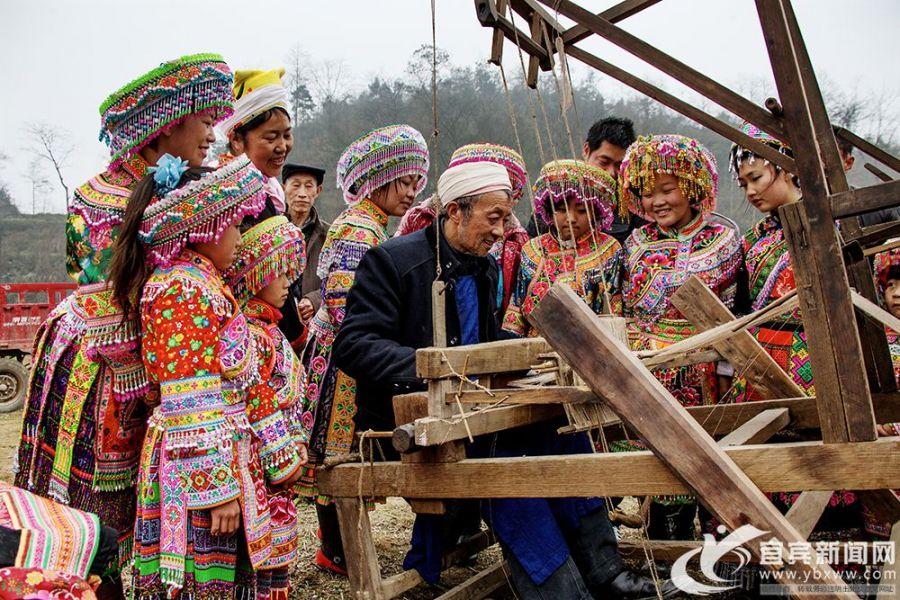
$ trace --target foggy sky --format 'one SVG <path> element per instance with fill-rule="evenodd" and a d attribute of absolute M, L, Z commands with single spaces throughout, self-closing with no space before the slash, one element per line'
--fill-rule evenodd
<path fill-rule="evenodd" d="M 430 0 L 266 0 L 262 2 L 175 0 L 146 2 L 54 0 L 0 0 L 0 54 L 3 58 L 0 121 L 0 151 L 10 159 L 0 163 L 0 180 L 7 184 L 21 210 L 31 210 L 31 188 L 24 176 L 30 161 L 24 127 L 28 122 L 45 122 L 67 130 L 76 149 L 64 172 L 71 189 L 103 168 L 109 153 L 97 137 L 99 125 L 98 107 L 109 93 L 165 60 L 196 52 L 221 52 L 233 68 L 269 68 L 283 64 L 291 46 L 299 45 L 312 61 L 344 61 L 348 88 L 355 91 L 373 76 L 400 77 L 413 50 L 431 42 Z M 734 89 L 754 90 L 756 102 L 775 92 L 753 0 L 665 0 L 619 25 Z M 900 3 L 895 0 L 793 0 L 816 72 L 846 91 L 860 90 L 865 94 L 900 90 L 898 32 Z M 456 65 L 472 65 L 487 58 L 491 34 L 477 23 L 472 0 L 437 0 L 437 41 Z M 659 72 L 603 41 L 584 41 L 580 45 L 689 99 L 697 98 Z M 506 44 L 505 67 L 509 76 L 521 72 L 514 45 Z M 49 211 L 64 211 L 62 192 L 56 187 L 47 197 Z M 601 75 L 598 81 L 605 94 L 618 95 L 627 89 Z M 581 5 L 600 11 L 615 2 L 582 0 Z M 896 102 L 889 110 L 900 110 Z"/>

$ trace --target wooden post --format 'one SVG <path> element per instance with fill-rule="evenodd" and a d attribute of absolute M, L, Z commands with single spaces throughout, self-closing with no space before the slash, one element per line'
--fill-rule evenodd
<path fill-rule="evenodd" d="M 829 184 L 839 189 L 843 174 L 838 172 L 837 150 L 821 97 L 798 30 L 791 23 L 793 13 L 788 0 L 757 0 L 758 12 L 785 116 L 785 124 L 804 192 L 803 202 L 781 207 L 780 213 L 794 268 L 815 381 L 824 441 L 829 442 L 874 440 L 876 436 L 874 417 L 862 358 L 863 354 L 849 296 L 849 288 L 832 216 Z"/>
<path fill-rule="evenodd" d="M 569 287 L 556 284 L 532 314 L 532 320 L 547 340 L 598 395 L 604 398 L 623 420 L 636 430 L 657 456 L 691 488 L 718 519 L 732 530 L 748 524 L 768 532 L 786 546 L 805 540 L 715 442 L 641 363 L 626 346 L 606 333 L 590 310 Z M 795 578 L 786 578 L 785 583 L 793 596 L 800 597 L 798 585 L 806 577 L 816 581 L 826 581 L 844 592 L 818 595 L 823 598 L 856 598 L 827 563 L 813 556 L 792 565 Z M 757 538 L 747 543 L 749 550 L 759 559 L 761 538 Z"/>
<path fill-rule="evenodd" d="M 870 390 L 882 392 L 891 392 L 897 389 L 893 363 L 884 328 L 880 323 L 874 323 L 859 314 L 857 319 L 864 355 Z M 851 244 L 852 251 L 846 251 L 848 276 L 853 286 L 859 294 L 871 302 L 878 304 L 877 293 L 870 264 L 859 244 Z"/>
<path fill-rule="evenodd" d="M 345 556 L 349 558 L 346 564 L 351 591 L 355 600 L 382 600 L 380 567 L 372 536 L 371 527 L 364 501 L 358 498 L 335 498 L 335 500 Z"/>
<path fill-rule="evenodd" d="M 744 330 L 738 334 L 726 340 L 713 344 L 713 348 L 720 352 L 734 367 L 736 374 L 742 374 L 765 399 L 803 396 L 804 392 L 752 336 L 748 331 Z M 671 299 L 672 304 L 701 332 L 734 320 L 734 316 L 721 300 L 695 275 L 683 284 Z"/>

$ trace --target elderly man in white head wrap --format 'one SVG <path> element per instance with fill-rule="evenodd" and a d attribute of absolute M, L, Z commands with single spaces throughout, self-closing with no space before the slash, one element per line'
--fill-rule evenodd
<path fill-rule="evenodd" d="M 490 162 L 471 162 L 448 168 L 441 176 L 438 183 L 437 196 L 440 204 L 445 238 L 455 251 L 476 256 L 485 256 L 495 242 L 503 236 L 504 220 L 513 207 L 510 179 L 507 170 L 498 164 Z"/>
<path fill-rule="evenodd" d="M 396 426 L 392 402 L 393 396 L 426 389 L 416 374 L 415 350 L 433 345 L 432 284 L 436 276 L 445 283 L 447 344 L 454 346 L 496 340 L 499 330 L 497 294 L 498 272 L 494 260 L 487 255 L 492 244 L 503 235 L 503 222 L 513 207 L 510 179 L 506 169 L 494 163 L 474 162 L 447 169 L 439 179 L 437 192 L 441 214 L 435 225 L 385 242 L 368 250 L 357 268 L 355 280 L 348 297 L 345 318 L 333 346 L 332 359 L 337 367 L 355 379 L 357 387 L 356 430 L 391 430 Z M 404 567 L 417 569 L 426 580 L 435 583 L 440 573 L 441 539 L 456 539 L 457 535 L 439 533 L 445 525 L 458 535 L 457 523 L 448 523 L 433 515 L 417 518 L 411 550 Z M 466 531 L 478 531 L 480 522 L 477 507 L 469 510 Z M 383 448 L 387 457 L 396 459 L 397 455 L 389 445 Z"/>
<path fill-rule="evenodd" d="M 357 382 L 357 430 L 392 430 L 396 425 L 392 403 L 393 396 L 426 389 L 416 374 L 415 350 L 435 344 L 432 335 L 432 283 L 437 275 L 445 284 L 447 344 L 453 346 L 497 340 L 499 329 L 497 294 L 498 271 L 494 260 L 486 255 L 493 243 L 503 235 L 503 223 L 513 206 L 509 175 L 505 168 L 494 163 L 476 162 L 448 168 L 439 179 L 437 197 L 442 211 L 436 225 L 388 241 L 368 251 L 360 263 L 346 305 L 346 316 L 334 343 L 332 360 Z M 494 500 L 481 503 L 482 514 L 502 542 L 510 564 L 510 576 L 519 598 L 631 598 L 655 595 L 654 583 L 625 569 L 603 502 L 598 498 L 555 500 L 535 498 Z M 418 515 L 404 568 L 415 568 L 426 581 L 436 583 L 441 571 L 441 542 L 479 529 L 478 514 L 462 505 L 451 503 L 446 515 Z M 559 436 L 555 430 L 564 423 L 551 421 L 500 434 L 495 439 L 479 438 L 466 449 L 469 457 L 591 453 L 591 442 L 585 434 Z M 675 588 L 667 581 L 661 588 L 664 598 Z M 394 448 L 384 447 L 386 458 L 397 460 Z"/>

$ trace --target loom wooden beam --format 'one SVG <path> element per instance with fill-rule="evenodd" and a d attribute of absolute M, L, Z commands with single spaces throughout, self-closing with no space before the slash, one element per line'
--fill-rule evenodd
<path fill-rule="evenodd" d="M 819 420 L 815 397 L 799 397 L 734 404 L 688 407 L 687 412 L 711 435 L 715 436 L 729 433 L 761 412 L 776 408 L 787 408 L 790 412 L 792 429 L 819 429 Z M 467 391 L 460 394 L 460 403 L 465 406 L 495 402 L 502 399 L 505 408 L 522 405 L 581 403 L 599 401 L 593 393 L 577 387 L 549 387 L 493 390 L 494 397 L 480 391 Z M 900 422 L 900 397 L 895 393 L 873 394 L 875 410 L 879 422 Z M 406 445 L 398 447 L 395 430 L 395 450 L 406 452 L 419 448 L 415 443 L 416 423 L 408 423 L 403 426 L 402 438 Z M 450 433 L 441 432 L 455 439 L 465 439 L 466 431 L 458 427 Z M 604 427 L 618 426 L 622 421 L 617 416 L 604 423 Z M 546 416 L 541 413 L 534 413 L 543 420 L 562 415 L 561 409 Z M 428 432 L 427 439 L 440 439 L 432 432 Z M 523 419 L 515 421 L 522 425 L 534 422 Z M 455 402 L 455 393 L 447 397 L 448 402 Z M 493 419 L 493 417 L 476 417 L 481 418 Z M 493 427 L 484 427 L 495 431 Z"/>
<path fill-rule="evenodd" d="M 710 78 L 615 25 L 609 21 L 581 7 L 569 0 L 540 0 L 542 4 L 574 21 L 596 34 L 652 65 L 731 112 L 751 122 L 780 139 L 784 139 L 784 129 L 781 123 L 767 111 Z"/>
<path fill-rule="evenodd" d="M 893 362 L 883 323 L 876 316 L 874 320 L 862 316 L 867 313 L 864 309 L 861 314 L 857 314 L 857 324 L 864 354 L 864 359 L 870 390 L 882 392 L 891 392 L 897 389 Z M 883 315 L 892 316 L 887 311 L 883 311 L 872 301 L 878 297 L 871 267 L 865 251 L 858 244 L 844 249 L 845 261 L 849 279 L 856 291 L 851 290 L 851 301 L 859 309 L 858 301 L 864 301 L 869 305 L 879 309 Z"/>
<path fill-rule="evenodd" d="M 788 408 L 766 410 L 760 413 L 718 441 L 719 445 L 723 447 L 747 444 L 758 444 L 766 442 L 776 433 L 785 427 L 789 421 Z M 799 496 L 784 517 L 796 528 L 802 537 L 808 538 L 828 504 L 832 495 L 832 491 L 804 491 Z"/>
<path fill-rule="evenodd" d="M 864 168 L 874 175 L 879 179 L 884 182 L 888 182 L 893 180 L 893 177 L 882 170 L 877 166 L 869 162 L 864 163 Z"/>
<path fill-rule="evenodd" d="M 542 70 L 550 70 L 550 56 L 541 44 L 537 42 L 526 33 L 516 28 L 513 23 L 499 12 L 494 0 L 475 0 L 476 14 L 483 27 L 491 27 L 502 32 L 504 36 L 515 44 L 517 43 L 527 54 L 539 57 L 539 63 Z"/>
<path fill-rule="evenodd" d="M 785 545 L 806 541 L 752 482 L 747 469 L 742 470 L 687 412 L 625 345 L 607 332 L 583 301 L 567 286 L 558 284 L 553 286 L 531 316 L 538 330 L 592 390 L 604 399 L 629 426 L 633 428 L 668 468 L 672 470 L 720 521 L 731 530 L 750 524 L 771 534 Z M 785 582 L 794 597 L 799 595 L 797 585 L 806 577 L 821 578 L 840 587 L 840 579 L 827 563 L 813 557 L 795 564 L 796 574 Z M 748 543 L 750 552 L 760 557 L 759 539 Z M 847 587 L 845 591 L 824 597 L 856 598 Z"/>
<path fill-rule="evenodd" d="M 464 459 L 466 455 L 464 444 L 457 440 L 438 446 L 423 449 L 418 452 L 401 454 L 401 461 L 405 463 L 429 463 L 454 462 Z M 395 396 L 392 400 L 396 424 L 400 425 L 410 422 L 428 415 L 428 395 L 419 393 Z M 433 500 L 411 500 L 409 502 L 412 509 L 416 514 L 445 514 L 446 508 L 444 502 Z"/>
<path fill-rule="evenodd" d="M 596 15 L 612 23 L 616 23 L 625 19 L 661 1 L 662 0 L 626 0 Z M 578 42 L 591 36 L 593 32 L 583 25 L 575 25 L 562 33 L 563 41 L 567 46 Z"/>
<path fill-rule="evenodd" d="M 812 64 L 790 0 L 783 0 L 782 5 L 783 15 L 794 60 L 800 76 L 800 83 L 806 100 L 805 104 L 808 117 L 819 151 L 817 157 L 824 176 L 827 193 L 832 194 L 846 192 L 849 188 L 836 140 L 834 129 L 830 122 Z M 787 132 L 791 134 L 790 127 Z"/>
<path fill-rule="evenodd" d="M 488 596 L 494 592 L 509 587 L 508 564 L 502 560 L 489 567 L 437 597 L 435 600 L 479 600 Z"/>
<path fill-rule="evenodd" d="M 490 531 L 482 531 L 465 539 L 442 557 L 442 568 L 447 569 L 462 560 L 493 545 L 496 541 Z M 424 582 L 416 570 L 408 570 L 381 580 L 381 590 L 384 598 L 395 598 Z"/>
<path fill-rule="evenodd" d="M 458 415 L 451 419 L 431 417 L 416 420 L 411 427 L 403 426 L 394 430 L 392 440 L 395 450 L 402 453 L 412 451 L 422 447 L 434 446 L 468 438 L 470 432 L 472 436 L 478 436 L 514 428 L 562 416 L 563 411 L 560 405 L 516 405 L 498 407 L 477 411 L 470 411 L 466 413 L 465 421 Z"/>
<path fill-rule="evenodd" d="M 862 228 L 860 236 L 849 241 L 855 242 L 866 248 L 880 244 L 885 240 L 900 236 L 900 222 L 891 222 Z"/>
<path fill-rule="evenodd" d="M 566 49 L 566 54 L 596 69 L 719 134 L 767 159 L 774 164 L 792 172 L 794 168 L 794 160 L 772 148 L 745 134 L 736 128 L 689 103 L 606 61 L 578 47 L 571 46 Z"/>
<path fill-rule="evenodd" d="M 895 331 L 900 331 L 900 320 L 893 315 L 876 304 L 855 291 L 851 291 L 851 300 L 854 306 L 861 311 L 877 321 L 882 325 L 889 327 Z"/>
<path fill-rule="evenodd" d="M 803 391 L 753 337 L 748 331 L 743 330 L 726 341 L 722 341 L 712 345 L 735 367 L 735 372 L 743 375 L 751 382 L 755 390 L 764 398 L 775 398 L 798 397 L 804 395 Z M 695 274 L 683 284 L 671 299 L 672 304 L 700 331 L 705 331 L 717 326 L 734 320 L 734 316 L 724 303 Z"/>
<path fill-rule="evenodd" d="M 785 408 L 769 409 L 758 414 L 718 441 L 719 446 L 724 447 L 758 444 L 765 443 L 776 433 L 786 427 L 790 421 L 789 409 Z"/>
<path fill-rule="evenodd" d="M 532 13 L 530 24 L 530 32 L 532 40 L 537 40 L 549 57 L 551 68 L 552 66 L 552 56 L 547 48 L 543 46 L 543 40 L 541 24 L 543 18 L 537 13 Z M 535 55 L 530 55 L 527 68 L 525 82 L 528 87 L 533 89 L 537 87 L 538 77 L 538 72 L 540 64 L 540 59 Z"/>
<path fill-rule="evenodd" d="M 437 379 L 451 377 L 454 372 L 461 374 L 464 368 L 466 376 L 522 371 L 527 370 L 539 362 L 539 355 L 552 351 L 549 345 L 541 338 L 529 338 L 518 340 L 505 340 L 474 345 L 443 348 L 424 348 L 416 351 L 416 362 L 417 376 L 426 379 Z"/>
<path fill-rule="evenodd" d="M 780 98 L 784 107 L 787 132 L 796 157 L 797 174 L 804 183 L 804 201 L 781 207 L 780 213 L 795 273 L 817 392 L 823 438 L 827 443 L 876 439 L 875 426 L 860 340 L 849 296 L 849 286 L 836 234 L 829 196 L 829 185 L 839 185 L 841 178 L 826 169 L 832 161 L 820 158 L 837 152 L 830 123 L 817 117 L 826 113 L 818 87 L 810 84 L 815 80 L 788 0 L 757 0 L 758 11 Z M 820 143 L 828 134 L 830 143 Z"/>
<path fill-rule="evenodd" d="M 491 54 L 489 60 L 490 63 L 500 67 L 502 60 L 504 40 L 505 39 L 502 31 L 498 28 L 493 28 Z M 507 4 L 507 0 L 496 0 L 496 9 L 499 15 L 505 15 Z"/>
<path fill-rule="evenodd" d="M 835 134 L 853 145 L 873 158 L 886 165 L 895 171 L 900 172 L 900 158 L 897 157 L 887 152 L 878 146 L 868 141 L 843 127 L 835 127 Z"/>
<path fill-rule="evenodd" d="M 841 192 L 831 197 L 832 214 L 837 218 L 845 218 L 900 205 L 900 180 L 892 180 L 870 186 Z"/>
<path fill-rule="evenodd" d="M 432 464 L 405 464 L 399 461 L 377 462 L 373 464 L 346 463 L 321 472 L 319 476 L 321 492 L 334 497 L 357 497 L 361 488 L 365 496 L 434 499 L 457 498 L 502 498 L 533 497 L 539 480 L 541 497 L 570 497 L 685 494 L 693 491 L 665 463 L 651 452 L 597 453 L 599 454 L 480 459 L 467 459 L 454 463 Z M 831 444 L 812 442 L 736 446 L 716 449 L 749 478 L 753 488 L 767 492 L 846 489 L 863 490 L 883 490 L 897 485 L 900 480 L 900 438 L 883 438 L 874 442 Z M 724 485 L 714 492 L 700 495 L 703 499 L 734 499 Z M 682 460 L 709 464 L 681 449 Z M 756 505 L 740 500 L 732 506 L 733 511 Z"/>

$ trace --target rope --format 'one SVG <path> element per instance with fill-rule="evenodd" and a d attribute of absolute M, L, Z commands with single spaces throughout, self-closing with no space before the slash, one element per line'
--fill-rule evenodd
<path fill-rule="evenodd" d="M 431 163 L 434 168 L 434 181 L 436 186 L 439 179 L 439 165 L 440 159 L 438 105 L 437 74 L 436 14 L 436 0 L 431 0 L 430 4 L 431 12 L 432 38 L 432 104 L 433 120 L 432 143 L 434 150 L 434 158 Z M 434 221 L 435 233 L 435 249 L 436 263 L 435 281 L 439 280 L 442 272 L 440 249 L 440 215 L 441 209 L 440 200 L 436 191 L 432 198 L 436 217 Z"/>

